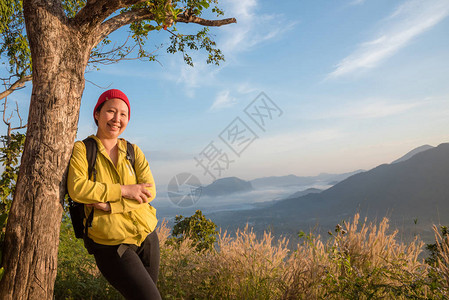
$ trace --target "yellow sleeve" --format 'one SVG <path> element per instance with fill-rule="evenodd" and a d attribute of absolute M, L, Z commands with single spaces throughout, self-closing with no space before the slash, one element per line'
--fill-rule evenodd
<path fill-rule="evenodd" d="M 148 162 L 140 148 L 138 146 L 134 145 L 136 157 L 135 164 L 135 169 L 138 183 L 149 183 L 153 185 L 147 189 L 150 191 L 151 195 L 148 200 L 150 202 L 155 199 L 156 195 L 156 185 L 151 171 Z"/>
<path fill-rule="evenodd" d="M 134 145 L 135 155 L 135 164 L 134 168 L 136 175 L 137 183 L 150 183 L 153 185 L 147 189 L 150 191 L 151 195 L 148 199 L 150 203 L 155 198 L 156 194 L 156 188 L 153 176 L 149 166 L 149 164 L 140 148 L 136 145 Z M 110 202 L 111 209 L 111 213 L 119 213 L 128 212 L 139 208 L 143 205 L 149 205 L 145 203 L 140 204 L 138 201 L 131 199 L 123 198 L 122 196 L 121 201 L 117 202 Z"/>
<path fill-rule="evenodd" d="M 80 141 L 75 143 L 72 154 L 69 167 L 67 183 L 69 196 L 75 201 L 80 203 L 89 204 L 100 202 L 113 202 L 120 201 L 121 197 L 121 191 L 120 184 L 116 184 L 96 182 L 93 181 L 88 178 L 88 164 L 86 156 L 86 149 L 84 143 Z"/>

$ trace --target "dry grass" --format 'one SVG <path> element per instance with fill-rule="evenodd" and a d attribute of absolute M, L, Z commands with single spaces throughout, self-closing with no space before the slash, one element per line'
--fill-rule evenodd
<path fill-rule="evenodd" d="M 436 226 L 432 226 L 434 231 L 437 249 L 436 254 L 436 262 L 431 267 L 431 275 L 433 280 L 435 293 L 441 296 L 441 298 L 449 299 L 449 236 L 447 235 L 442 236 L 439 232 Z"/>
<path fill-rule="evenodd" d="M 213 284 L 217 287 L 216 292 L 212 295 L 214 298 L 239 299 L 275 299 L 280 297 L 281 293 L 279 288 L 284 270 L 285 263 L 284 262 L 288 254 L 286 239 L 281 240 L 275 245 L 273 245 L 273 237 L 270 233 L 266 233 L 259 241 L 254 232 L 247 227 L 242 231 L 236 231 L 236 238 L 231 238 L 226 232 L 219 237 L 218 242 L 218 247 L 219 251 L 214 252 L 213 259 L 210 263 L 215 272 Z"/>
<path fill-rule="evenodd" d="M 425 296 L 427 291 L 420 282 L 428 275 L 426 265 L 418 260 L 418 255 L 422 252 L 423 242 L 415 241 L 408 245 L 396 241 L 396 231 L 388 235 L 388 220 L 384 219 L 378 226 L 364 222 L 359 227 L 359 216 L 356 215 L 352 223 L 345 223 L 343 227 L 338 224 L 332 238 L 324 245 L 319 238 L 311 238 L 307 244 L 299 245 L 295 254 L 290 259 L 290 264 L 295 265 L 286 272 L 291 274 L 287 278 L 289 283 L 284 298 L 289 299 L 386 299 L 396 299 Z M 411 290 L 415 286 L 420 288 Z"/>
<path fill-rule="evenodd" d="M 247 227 L 232 237 L 225 232 L 219 234 L 216 250 L 197 252 L 191 241 L 186 240 L 179 245 L 167 243 L 170 230 L 164 224 L 158 228 L 161 247 L 161 260 L 159 288 L 164 299 L 439 299 L 444 298 L 449 287 L 449 243 L 440 236 L 438 266 L 431 268 L 417 257 L 423 250 L 424 243 L 416 240 L 406 245 L 396 240 L 397 231 L 388 233 L 388 219 L 382 220 L 378 225 L 360 221 L 357 214 L 352 221 L 337 227 L 331 238 L 326 243 L 318 236 L 308 235 L 293 253 L 287 249 L 288 240 L 282 239 L 274 243 L 271 233 L 265 233 L 263 237 L 258 239 L 253 231 Z"/>

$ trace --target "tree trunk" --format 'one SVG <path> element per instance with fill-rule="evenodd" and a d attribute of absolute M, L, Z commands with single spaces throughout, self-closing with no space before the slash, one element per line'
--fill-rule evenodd
<path fill-rule="evenodd" d="M 14 199 L 8 219 L 3 257 L 4 276 L 0 283 L 0 299 L 52 299 L 54 283 L 56 277 L 60 224 L 63 210 L 61 205 L 66 191 L 65 180 L 67 167 L 76 134 L 81 97 L 84 87 L 84 73 L 91 48 L 75 26 L 70 26 L 56 0 L 51 5 L 49 0 L 39 3 L 23 0 L 26 25 L 32 55 L 33 71 L 33 87 L 29 111 L 27 135 Z"/>

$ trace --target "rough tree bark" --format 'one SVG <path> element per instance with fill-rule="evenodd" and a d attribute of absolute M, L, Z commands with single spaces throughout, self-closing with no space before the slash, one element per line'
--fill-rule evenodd
<path fill-rule="evenodd" d="M 56 275 L 60 224 L 62 213 L 62 207 L 60 201 L 64 197 L 65 189 L 62 185 L 76 132 L 81 97 L 84 87 L 84 74 L 91 47 L 80 32 L 74 25 L 69 27 L 60 7 L 55 0 L 52 6 L 37 5 L 31 1 L 24 1 L 24 13 L 26 17 L 26 26 L 32 53 L 33 70 L 33 87 L 29 111 L 27 136 L 15 195 L 9 216 L 3 257 L 5 270 L 4 278 L 0 283 L 0 299 L 51 299 Z"/>
<path fill-rule="evenodd" d="M 51 299 L 53 295 L 54 282 L 56 278 L 60 223 L 62 215 L 62 203 L 66 191 L 65 182 L 66 171 L 76 133 L 81 99 L 84 88 L 84 74 L 91 50 L 104 38 L 116 29 L 135 21 L 154 18 L 148 9 L 138 9 L 110 17 L 113 13 L 122 8 L 142 2 L 144 0 L 87 0 L 85 5 L 74 18 L 69 18 L 65 15 L 60 0 L 22 0 L 27 33 L 30 45 L 33 71 L 32 77 L 33 87 L 30 105 L 27 135 L 16 190 L 7 225 L 3 257 L 4 276 L 0 283 L 0 299 Z M 177 17 L 177 22 L 194 23 L 210 26 L 219 26 L 237 22 L 234 18 L 212 21 L 202 19 L 185 13 Z"/>

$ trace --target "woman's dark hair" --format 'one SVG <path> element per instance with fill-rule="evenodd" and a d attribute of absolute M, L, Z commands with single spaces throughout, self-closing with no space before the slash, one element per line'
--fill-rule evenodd
<path fill-rule="evenodd" d="M 105 102 L 104 102 L 100 104 L 96 110 L 95 113 L 101 111 L 102 107 L 104 106 Z M 98 127 L 98 123 L 97 119 L 94 119 L 95 122 Z"/>

